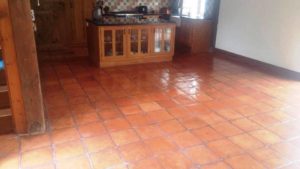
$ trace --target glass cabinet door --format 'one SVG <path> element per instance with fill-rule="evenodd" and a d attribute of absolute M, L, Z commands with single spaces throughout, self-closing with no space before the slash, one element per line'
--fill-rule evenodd
<path fill-rule="evenodd" d="M 155 28 L 154 31 L 154 53 L 159 53 L 163 51 L 162 48 L 163 45 L 162 44 L 163 40 L 162 42 L 163 34 L 163 28 Z"/>
<path fill-rule="evenodd" d="M 168 27 L 164 29 L 164 34 L 163 32 L 164 36 L 164 52 L 171 52 L 171 43 L 172 39 L 171 41 L 172 33 L 172 28 L 168 28 Z"/>
<path fill-rule="evenodd" d="M 124 54 L 124 30 L 115 30 L 115 56 L 123 56 Z"/>
<path fill-rule="evenodd" d="M 112 57 L 113 55 L 113 30 L 104 30 L 103 34 L 104 36 L 103 35 L 104 41 L 104 56 L 107 57 Z"/>
<path fill-rule="evenodd" d="M 148 54 L 149 52 L 149 31 L 150 33 L 149 29 L 141 29 L 141 33 L 140 44 L 141 42 L 140 47 L 140 51 L 142 55 Z"/>
<path fill-rule="evenodd" d="M 139 52 L 139 30 L 137 29 L 131 29 L 129 30 L 130 36 L 130 55 L 137 55 Z"/>

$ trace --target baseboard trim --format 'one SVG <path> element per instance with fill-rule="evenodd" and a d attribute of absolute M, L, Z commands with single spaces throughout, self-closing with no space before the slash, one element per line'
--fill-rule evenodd
<path fill-rule="evenodd" d="M 254 68 L 257 70 L 274 75 L 278 75 L 295 80 L 300 80 L 300 73 L 295 71 L 294 71 L 284 68 L 267 63 L 250 58 L 234 53 L 224 50 L 216 48 L 215 49 L 216 57 L 221 59 L 225 59 L 229 61 L 239 63 L 249 67 Z M 220 54 L 222 55 L 217 55 Z"/>

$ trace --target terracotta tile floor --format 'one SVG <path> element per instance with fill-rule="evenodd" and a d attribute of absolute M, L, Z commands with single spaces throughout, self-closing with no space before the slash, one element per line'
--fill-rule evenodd
<path fill-rule="evenodd" d="M 48 128 L 45 134 L 37 136 L 24 136 L 8 135 L 0 136 L 0 169 L 29 168 L 44 169 L 48 168 L 65 169 L 165 169 L 223 169 L 232 168 L 236 169 L 283 168 L 300 169 L 300 82 L 295 80 L 274 75 L 243 64 L 222 59 L 222 57 L 211 58 L 182 56 L 176 57 L 172 63 L 158 63 L 99 69 L 90 66 L 83 61 L 41 63 L 41 76 L 47 114 L 47 122 Z"/>

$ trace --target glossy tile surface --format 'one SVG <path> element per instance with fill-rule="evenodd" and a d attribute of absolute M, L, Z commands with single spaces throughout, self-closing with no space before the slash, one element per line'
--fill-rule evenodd
<path fill-rule="evenodd" d="M 193 56 L 177 54 L 174 61 L 169 63 L 156 63 L 100 69 L 90 66 L 86 61 L 66 61 L 46 63 L 41 63 L 41 76 L 47 114 L 47 122 L 48 128 L 45 134 L 37 136 L 22 136 L 10 135 L 0 136 L 0 169 L 29 168 L 46 168 L 67 169 L 71 168 L 94 169 L 196 169 L 203 168 L 207 169 L 286 168 L 299 168 L 300 164 L 300 85 L 299 81 L 260 71 L 253 67 L 223 59 L 217 56 L 212 60 L 213 55 Z"/>

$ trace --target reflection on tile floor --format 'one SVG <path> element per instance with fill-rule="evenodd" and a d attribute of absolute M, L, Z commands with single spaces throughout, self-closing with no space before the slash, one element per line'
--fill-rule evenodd
<path fill-rule="evenodd" d="M 218 58 L 212 59 L 201 59 L 194 57 L 177 57 L 173 63 L 157 63 L 101 69 L 94 68 L 85 62 L 67 62 L 45 63 L 40 65 L 44 97 L 47 113 L 48 131 L 44 135 L 23 137 L 11 135 L 0 136 L 0 169 L 28 168 L 45 169 L 51 168 L 62 169 L 90 168 L 101 169 L 202 169 L 221 169 L 230 168 L 239 169 L 256 168 L 289 168 L 293 169 L 300 168 L 300 94 L 300 82 L 262 72 L 250 67 Z"/>

